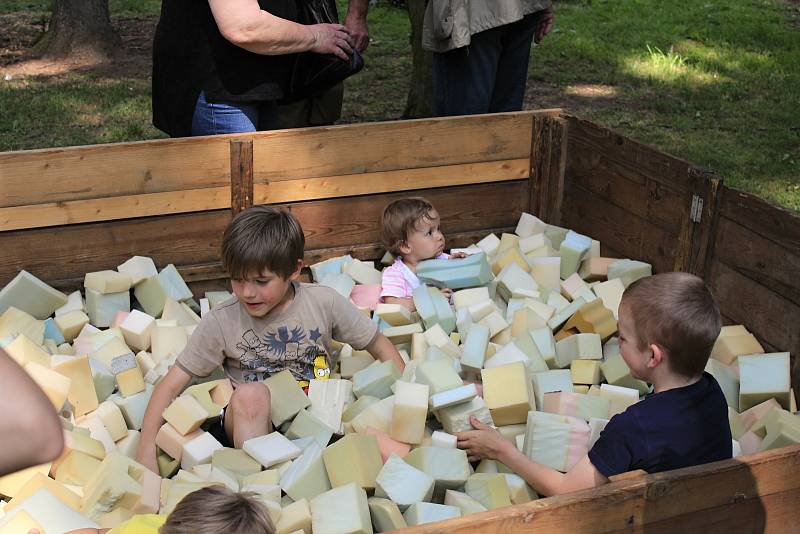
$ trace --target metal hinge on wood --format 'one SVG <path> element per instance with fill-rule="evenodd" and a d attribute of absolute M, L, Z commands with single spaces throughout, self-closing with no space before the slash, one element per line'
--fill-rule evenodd
<path fill-rule="evenodd" d="M 691 220 L 695 223 L 699 223 L 702 217 L 703 203 L 703 199 L 697 195 L 693 195 L 691 208 L 690 215 Z"/>

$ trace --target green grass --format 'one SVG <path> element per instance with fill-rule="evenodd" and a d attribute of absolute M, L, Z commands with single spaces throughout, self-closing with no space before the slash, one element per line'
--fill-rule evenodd
<path fill-rule="evenodd" d="M 528 107 L 539 107 L 540 90 L 547 94 L 546 105 L 562 105 L 587 118 L 711 170 L 723 177 L 728 184 L 800 211 L 800 8 L 787 0 L 705 0 L 701 2 L 665 2 L 654 0 L 558 0 L 554 32 L 531 54 Z M 74 72 L 57 76 L 0 81 L 0 150 L 8 150 L 141 139 L 161 136 L 150 124 L 149 72 L 134 73 L 124 78 Z M 403 112 L 411 67 L 408 18 L 405 11 L 383 3 L 371 9 L 368 19 L 373 42 L 365 55 L 365 71 L 347 81 L 342 122 L 358 122 L 398 119 Z M 157 17 L 160 0 L 111 0 L 112 18 Z M 46 18 L 49 0 L 0 0 L 0 17 L 10 12 L 21 12 Z"/>

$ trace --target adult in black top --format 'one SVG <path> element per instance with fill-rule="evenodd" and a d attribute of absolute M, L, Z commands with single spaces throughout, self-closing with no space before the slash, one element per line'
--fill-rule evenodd
<path fill-rule="evenodd" d="M 224 122 L 231 113 L 254 122 L 255 130 L 277 126 L 277 107 L 275 102 L 283 96 L 295 53 L 309 51 L 324 54 L 334 54 L 345 60 L 352 51 L 353 37 L 345 26 L 337 24 L 300 25 L 296 23 L 295 0 L 163 0 L 160 19 L 155 33 L 153 52 L 153 121 L 155 126 L 174 137 L 211 133 L 231 133 L 242 130 L 237 128 L 230 131 L 193 131 L 193 120 L 197 126 L 197 113 L 204 119 Z"/>

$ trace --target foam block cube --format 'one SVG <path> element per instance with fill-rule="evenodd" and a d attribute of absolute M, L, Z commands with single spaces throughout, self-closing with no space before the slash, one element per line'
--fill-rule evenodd
<path fill-rule="evenodd" d="M 600 387 L 600 396 L 608 399 L 610 403 L 609 410 L 609 418 L 618 413 L 622 413 L 630 406 L 639 401 L 639 393 L 637 390 L 603 383 Z"/>
<path fill-rule="evenodd" d="M 544 394 L 544 402 L 541 411 L 575 417 L 583 419 L 588 422 L 591 418 L 602 419 L 607 419 L 609 415 L 610 404 L 609 400 L 603 397 L 573 392 L 553 392 Z"/>
<path fill-rule="evenodd" d="M 741 335 L 732 335 L 722 336 L 717 339 L 712 350 L 711 357 L 716 359 L 728 365 L 732 364 L 741 355 L 759 354 L 764 353 L 764 349 L 752 334 L 749 333 Z"/>
<path fill-rule="evenodd" d="M 84 488 L 84 497 L 80 513 L 91 519 L 99 519 L 102 515 L 110 512 L 118 507 L 130 509 L 142 498 L 142 486 L 138 481 L 146 468 L 115 451 L 107 455 L 100 467 Z"/>
<path fill-rule="evenodd" d="M 86 355 L 72 358 L 58 365 L 53 365 L 53 370 L 61 374 L 70 379 L 70 386 L 67 398 L 72 405 L 74 415 L 78 417 L 97 409 L 99 404 L 88 357 Z"/>
<path fill-rule="evenodd" d="M 411 445 L 395 440 L 388 434 L 378 429 L 371 427 L 367 427 L 362 432 L 363 434 L 373 436 L 377 439 L 378 444 L 383 464 L 393 454 L 403 459 L 408 454 L 411 449 Z"/>
<path fill-rule="evenodd" d="M 387 328 L 382 331 L 382 334 L 390 340 L 393 344 L 397 345 L 411 342 L 413 334 L 419 334 L 423 333 L 423 326 L 419 323 L 411 323 L 413 324 Z"/>
<path fill-rule="evenodd" d="M 437 430 L 432 433 L 431 438 L 431 446 L 435 447 L 446 448 L 457 448 L 457 437 L 451 434 L 443 432 Z"/>
<path fill-rule="evenodd" d="M 394 395 L 389 397 L 375 401 L 371 401 L 364 406 L 358 406 L 361 400 L 357 401 L 353 406 L 353 413 L 358 415 L 353 415 L 351 420 L 349 421 L 351 428 L 357 432 L 365 432 L 368 427 L 372 427 L 387 434 L 390 430 L 391 422 L 394 406 Z M 348 411 L 343 414 L 343 421 L 347 422 Z M 373 397 L 362 397 L 362 399 L 376 399 Z"/>
<path fill-rule="evenodd" d="M 559 249 L 561 259 L 560 268 L 560 276 L 563 280 L 569 278 L 572 274 L 576 273 L 581 262 L 591 248 L 591 239 L 585 236 L 572 231 L 568 231 L 566 236 L 562 242 Z"/>
<path fill-rule="evenodd" d="M 488 345 L 490 332 L 489 327 L 485 325 L 477 324 L 472 327 L 467 335 L 462 349 L 461 364 L 463 369 L 473 371 L 479 371 L 483 366 Z"/>
<path fill-rule="evenodd" d="M 242 447 L 244 451 L 266 468 L 299 457 L 302 451 L 288 439 L 278 432 L 273 432 L 266 435 L 253 438 L 245 441 Z"/>
<path fill-rule="evenodd" d="M 353 261 L 343 264 L 342 270 L 353 279 L 356 283 L 360 284 L 371 285 L 381 285 L 381 272 L 374 268 L 374 262 L 367 262 L 355 259 Z"/>
<path fill-rule="evenodd" d="M 86 324 L 90 322 L 89 316 L 81 310 L 74 310 L 55 317 L 54 322 L 63 336 L 63 340 L 67 342 L 72 342 L 77 336 Z"/>
<path fill-rule="evenodd" d="M 317 263 L 310 266 L 312 277 L 315 282 L 319 282 L 328 274 L 341 274 L 343 271 L 343 266 L 348 263 L 354 261 L 351 255 L 339 256 L 341 257 L 331 258 Z"/>
<path fill-rule="evenodd" d="M 160 317 L 165 303 L 168 296 L 167 290 L 164 285 L 161 278 L 157 275 L 146 278 L 139 282 L 134 289 L 134 294 L 136 299 L 142 307 L 144 312 L 153 317 Z"/>
<path fill-rule="evenodd" d="M 476 500 L 465 493 L 460 492 L 453 490 L 446 490 L 444 500 L 444 504 L 457 507 L 461 510 L 462 516 L 487 511 L 487 508 Z"/>
<path fill-rule="evenodd" d="M 356 373 L 353 377 L 353 392 L 356 397 L 360 397 L 366 395 L 381 398 L 386 398 L 392 394 L 391 385 L 400 377 L 400 373 L 392 361 L 386 361 L 368 367 Z"/>
<path fill-rule="evenodd" d="M 454 369 L 451 363 L 446 359 L 431 361 L 425 361 L 417 367 L 416 376 L 416 382 L 430 386 L 429 392 L 432 395 L 462 386 L 463 382 Z"/>
<path fill-rule="evenodd" d="M 608 267 L 608 280 L 620 278 L 626 288 L 635 281 L 641 278 L 652 275 L 652 266 L 644 262 L 626 259 L 622 259 L 612 263 Z"/>
<path fill-rule="evenodd" d="M 290 439 L 296 439 L 306 437 L 311 437 L 321 447 L 327 446 L 334 432 L 334 430 L 308 410 L 300 410 L 285 433 L 285 436 Z"/>
<path fill-rule="evenodd" d="M 91 324 L 97 327 L 110 327 L 117 313 L 130 311 L 130 295 L 127 290 L 111 293 L 102 293 L 86 287 L 86 310 L 90 320 Z"/>
<path fill-rule="evenodd" d="M 596 299 L 586 303 L 568 319 L 563 328 L 567 330 L 571 329 L 575 329 L 582 333 L 597 333 L 604 342 L 617 332 L 617 321 L 612 311 L 605 307 L 601 299 Z"/>
<path fill-rule="evenodd" d="M 491 509 L 507 506 L 511 504 L 509 489 L 505 478 L 502 474 L 482 473 L 475 473 L 468 478 L 465 487 L 466 494 L 473 498 L 486 508 Z"/>
<path fill-rule="evenodd" d="M 271 416 L 273 424 L 278 428 L 285 422 L 290 420 L 300 411 L 310 406 L 311 402 L 297 383 L 289 370 L 287 369 L 271 376 L 263 381 L 270 391 L 271 405 Z"/>
<path fill-rule="evenodd" d="M 397 504 L 388 499 L 375 497 L 368 498 L 368 504 L 373 525 L 376 532 L 387 532 L 401 528 L 405 528 L 407 524 L 401 513 Z"/>
<path fill-rule="evenodd" d="M 492 277 L 491 270 L 487 261 L 486 254 L 481 253 L 472 255 L 462 259 L 446 260 L 426 260 L 418 264 L 416 272 L 418 277 L 427 278 L 441 282 L 451 289 L 459 289 L 483 285 L 490 281 Z"/>
<path fill-rule="evenodd" d="M 388 497 L 400 507 L 405 508 L 415 503 L 430 500 L 433 494 L 434 480 L 431 476 L 409 465 L 397 456 L 391 454 L 376 477 L 376 497 Z"/>
<path fill-rule="evenodd" d="M 45 319 L 53 314 L 55 310 L 67 303 L 67 295 L 53 288 L 26 271 L 22 270 L 7 284 L 0 291 L 0 314 L 5 313 L 9 308 L 13 307 L 26 313 L 38 319 Z"/>
<path fill-rule="evenodd" d="M 343 273 L 337 274 L 328 274 L 318 283 L 321 285 L 332 288 L 345 298 L 349 299 L 352 290 L 355 285 L 355 281 L 349 276 Z"/>
<path fill-rule="evenodd" d="M 435 493 L 439 494 L 446 489 L 453 489 L 463 486 L 470 474 L 470 466 L 465 451 L 457 448 L 443 448 L 431 446 L 422 446 L 414 449 L 404 458 L 405 462 L 430 476 L 434 479 L 436 489 Z"/>
<path fill-rule="evenodd" d="M 597 360 L 601 360 L 603 356 L 601 338 L 599 334 L 587 333 L 585 334 L 579 334 L 570 336 L 556 343 L 556 354 L 555 361 L 557 367 L 562 368 L 569 367 L 571 362 L 576 359 Z"/>
<path fill-rule="evenodd" d="M 28 374 L 37 384 L 42 389 L 57 411 L 61 411 L 68 397 L 71 387 L 71 379 L 49 368 L 39 364 L 33 361 L 29 361 L 24 365 L 24 369 Z"/>
<path fill-rule="evenodd" d="M 509 364 L 481 371 L 483 386 L 484 398 L 493 420 L 499 426 L 526 422 L 527 412 L 536 408 L 532 386 L 527 374 L 524 363 L 519 362 Z"/>
<path fill-rule="evenodd" d="M 448 334 L 455 329 L 456 322 L 455 315 L 447 300 L 442 295 L 438 289 L 421 285 L 415 289 L 413 293 L 414 305 L 425 327 L 428 328 L 438 325 Z"/>
<path fill-rule="evenodd" d="M 412 324 L 413 322 L 410 311 L 402 305 L 396 304 L 389 304 L 381 303 L 376 306 L 375 314 L 392 326 L 402 326 Z"/>
<path fill-rule="evenodd" d="M 790 357 L 788 352 L 767 354 L 738 356 L 738 360 L 740 380 L 739 399 L 739 409 L 744 411 L 770 398 L 774 398 L 785 409 L 789 409 L 791 396 L 790 373 Z"/>
<path fill-rule="evenodd" d="M 311 499 L 331 489 L 331 485 L 325 467 L 322 455 L 322 447 L 315 442 L 305 449 L 302 455 L 292 462 L 291 466 L 282 474 L 280 481 L 281 488 L 294 500 Z"/>
<path fill-rule="evenodd" d="M 403 516 L 408 526 L 415 526 L 460 517 L 461 513 L 460 509 L 454 506 L 449 506 L 426 502 L 419 502 L 412 505 L 404 512 Z"/>
<path fill-rule="evenodd" d="M 331 484 L 335 488 L 353 483 L 365 489 L 375 489 L 375 480 L 383 465 L 376 437 L 358 434 L 348 434 L 335 443 L 327 447 L 323 452 L 325 465 Z"/>
<path fill-rule="evenodd" d="M 329 379 L 327 380 L 312 380 L 309 386 L 308 397 L 311 402 L 310 411 L 323 422 L 337 433 L 342 433 L 342 416 L 345 405 L 351 404 L 354 400 L 351 381 L 342 379 Z"/>
<path fill-rule="evenodd" d="M 484 400 L 480 397 L 476 397 L 469 401 L 447 407 L 437 411 L 437 416 L 445 431 L 451 434 L 473 429 L 470 421 L 470 417 L 475 417 L 481 422 L 488 425 L 494 425 L 490 412 Z"/>
<path fill-rule="evenodd" d="M 535 396 L 536 406 L 543 406 L 545 393 L 562 391 L 569 392 L 573 392 L 573 385 L 571 379 L 571 374 L 569 370 L 552 370 L 533 374 L 531 378 Z"/>
<path fill-rule="evenodd" d="M 537 462 L 562 472 L 567 472 L 581 459 L 587 454 L 590 428 L 586 422 L 578 418 L 541 412 L 533 411 L 528 414 L 527 428 L 523 446 L 523 451 L 528 457 Z"/>
<path fill-rule="evenodd" d="M 546 227 L 545 223 L 535 216 L 525 212 L 522 212 L 514 233 L 521 238 L 524 238 L 538 234 L 543 234 Z"/>
<path fill-rule="evenodd" d="M 570 364 L 570 369 L 572 381 L 574 385 L 585 385 L 600 384 L 601 374 L 601 361 L 597 360 L 575 359 Z"/>
<path fill-rule="evenodd" d="M 335 487 L 311 500 L 310 505 L 312 517 L 312 529 L 315 534 L 372 534 L 373 532 L 366 492 L 363 488 L 354 483 Z"/>
<path fill-rule="evenodd" d="M 437 410 L 458 404 L 470 401 L 478 395 L 476 385 L 471 383 L 435 394 L 430 396 L 429 403 L 432 410 Z"/>
<path fill-rule="evenodd" d="M 163 413 L 164 419 L 174 427 L 181 435 L 186 435 L 198 429 L 206 421 L 208 413 L 204 407 L 191 395 L 184 395 L 176 398 L 167 408 Z"/>
<path fill-rule="evenodd" d="M 424 384 L 416 384 L 398 380 L 395 384 L 395 400 L 390 431 L 390 435 L 393 439 L 410 444 L 418 444 L 422 442 L 427 415 L 429 392 L 429 386 Z"/>
<path fill-rule="evenodd" d="M 605 361 L 601 364 L 601 370 L 608 384 L 622 387 L 635 389 L 642 395 L 648 393 L 648 387 L 646 383 L 631 376 L 629 368 L 620 354 L 618 353 L 612 356 L 608 356 Z"/>

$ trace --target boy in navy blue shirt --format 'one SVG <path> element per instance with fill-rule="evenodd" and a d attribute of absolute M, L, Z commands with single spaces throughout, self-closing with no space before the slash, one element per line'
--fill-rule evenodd
<path fill-rule="evenodd" d="M 651 473 L 722 460 L 732 456 L 732 443 L 725 398 L 717 382 L 704 369 L 721 326 L 719 310 L 710 292 L 701 279 L 686 273 L 667 273 L 637 280 L 626 289 L 619 308 L 619 332 L 620 352 L 634 377 L 654 385 L 654 393 L 612 418 L 589 453 L 565 474 L 532 461 L 496 431 L 473 418 L 472 423 L 477 430 L 458 433 L 458 446 L 467 451 L 470 461 L 485 458 L 496 459 L 524 478 L 539 493 L 546 496 L 595 487 L 608 482 L 608 477 L 635 469 L 642 469 Z"/>

